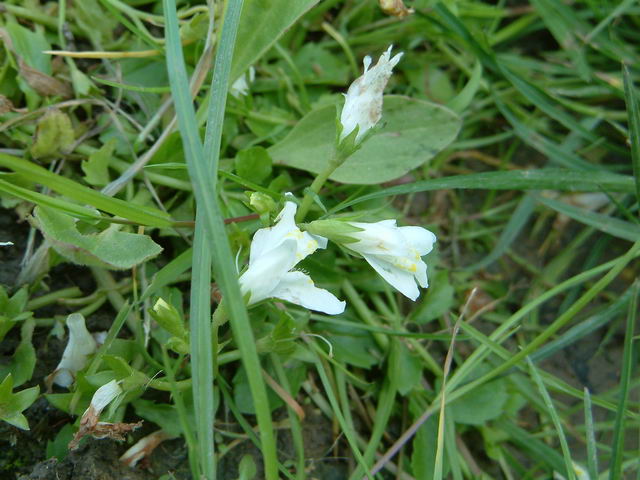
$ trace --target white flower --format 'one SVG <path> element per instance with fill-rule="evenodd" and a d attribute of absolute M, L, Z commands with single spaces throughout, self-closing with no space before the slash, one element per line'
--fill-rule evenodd
<path fill-rule="evenodd" d="M 54 377 L 53 382 L 57 385 L 68 388 L 73 382 L 77 371 L 81 370 L 86 365 L 88 357 L 96 351 L 97 347 L 96 341 L 86 328 L 84 317 L 80 313 L 75 313 L 67 316 L 67 327 L 69 331 L 69 338 L 61 360 L 53 374 Z"/>
<path fill-rule="evenodd" d="M 374 67 L 369 70 L 372 60 L 368 55 L 363 59 L 364 69 L 364 74 L 353 82 L 348 90 L 340 119 L 342 126 L 340 141 L 350 134 L 359 125 L 359 129 L 355 140 L 357 144 L 367 131 L 377 124 L 382 115 L 383 92 L 394 67 L 399 61 L 404 53 L 400 53 L 390 58 L 392 46 L 390 46 L 387 51 L 383 53 Z"/>
<path fill-rule="evenodd" d="M 229 93 L 236 98 L 247 95 L 249 91 L 249 84 L 253 82 L 255 78 L 255 70 L 253 66 L 251 66 L 248 71 L 239 77 L 231 86 L 229 90 Z"/>
<path fill-rule="evenodd" d="M 253 237 L 250 254 L 249 267 L 239 278 L 242 294 L 250 294 L 249 304 L 253 304 L 265 299 L 275 297 L 314 310 L 330 314 L 338 314 L 344 312 L 346 302 L 338 300 L 331 292 L 316 287 L 309 276 L 299 271 L 292 271 L 295 265 L 319 248 L 326 248 L 327 239 L 301 231 L 296 225 L 294 219 L 297 207 L 294 202 L 287 202 L 279 215 L 274 226 L 258 230 Z"/>
<path fill-rule="evenodd" d="M 98 438 L 110 438 L 118 440 L 124 440 L 125 435 L 140 427 L 143 422 L 133 423 L 112 423 L 100 421 L 100 416 L 102 412 L 107 406 L 121 395 L 123 391 L 116 380 L 112 380 L 99 388 L 94 394 L 90 404 L 81 417 L 78 430 L 69 444 L 69 448 L 72 450 L 76 449 L 81 439 L 88 435 Z"/>
<path fill-rule="evenodd" d="M 83 416 L 89 414 L 86 412 L 90 412 L 99 417 L 101 413 L 116 397 L 122 393 L 122 389 L 121 388 L 116 380 L 112 380 L 99 388 L 94 394 L 89 407 Z"/>
<path fill-rule="evenodd" d="M 13 242 L 0 242 L 0 246 L 12 246 L 13 244 Z"/>
<path fill-rule="evenodd" d="M 425 289 L 428 285 L 426 264 L 422 261 L 421 256 L 428 254 L 432 249 L 436 239 L 433 233 L 421 227 L 414 226 L 396 227 L 396 220 L 385 220 L 375 223 L 369 223 L 349 222 L 350 225 L 363 230 L 349 234 L 350 237 L 355 238 L 356 242 L 346 243 L 344 246 L 362 255 L 369 264 L 391 285 L 414 302 L 420 293 L 415 281 Z"/>
<path fill-rule="evenodd" d="M 163 430 L 158 430 L 140 439 L 122 455 L 119 459 L 121 462 L 133 468 L 142 459 L 149 456 L 158 445 L 166 439 L 176 438 Z"/>

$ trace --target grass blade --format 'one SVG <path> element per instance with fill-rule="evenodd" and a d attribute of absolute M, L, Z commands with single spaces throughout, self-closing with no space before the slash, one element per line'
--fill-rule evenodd
<path fill-rule="evenodd" d="M 564 433 L 560 419 L 552 400 L 537 370 L 529 357 L 527 357 L 527 362 L 529 366 L 530 372 L 540 393 L 557 432 L 563 455 L 566 471 L 565 475 L 568 480 L 575 480 L 576 478 L 567 441 Z"/>
<path fill-rule="evenodd" d="M 612 281 L 617 277 L 620 273 L 638 254 L 640 250 L 640 241 L 638 241 L 622 256 L 606 264 L 611 266 L 610 270 L 599 280 L 575 303 L 534 339 L 501 365 L 475 380 L 453 391 L 450 395 L 450 402 L 484 383 L 507 371 L 535 351 L 560 329 L 564 326 L 583 308 Z M 473 357 L 481 349 L 477 349 L 464 363 L 458 370 L 449 385 L 450 390 L 459 382 L 460 373 L 465 366 L 474 364 Z M 514 325 L 513 319 L 518 317 L 512 317 L 510 321 L 504 322 L 490 337 L 493 341 Z"/>
<path fill-rule="evenodd" d="M 623 220 L 606 215 L 593 212 L 567 204 L 563 202 L 539 196 L 537 200 L 541 203 L 575 220 L 595 228 L 610 235 L 630 241 L 636 241 L 640 236 L 640 226 Z"/>
<path fill-rule="evenodd" d="M 210 193 L 216 191 L 216 182 L 211 171 L 212 162 L 207 161 L 202 144 L 198 135 L 198 129 L 190 93 L 181 44 L 174 0 L 163 0 L 166 24 L 167 54 L 167 67 L 178 120 L 178 124 L 182 137 L 188 169 L 193 185 L 199 212 L 198 217 L 204 225 L 207 236 L 206 243 L 212 250 L 213 269 L 217 280 L 221 288 L 230 317 L 230 324 L 246 370 L 256 410 L 267 480 L 277 480 L 278 474 L 274 434 L 269 405 L 253 334 L 244 302 L 239 288 L 237 275 L 217 196 Z M 241 8 L 243 2 L 228 2 L 223 29 L 237 28 L 237 22 L 233 21 Z M 211 93 L 226 97 L 226 87 Z M 205 282 L 205 278 L 193 279 L 199 282 Z M 228 78 L 220 84 L 227 86 Z M 213 105 L 217 104 L 217 100 L 211 99 Z M 221 132 L 222 124 L 216 126 Z"/>
<path fill-rule="evenodd" d="M 60 194 L 84 204 L 89 204 L 96 208 L 139 224 L 149 226 L 166 227 L 171 226 L 172 222 L 167 214 L 157 209 L 139 205 L 135 205 L 120 199 L 110 197 L 62 176 L 55 174 L 36 164 L 23 159 L 2 153 L 0 153 L 0 166 L 7 167 L 31 181 L 43 185 Z"/>
<path fill-rule="evenodd" d="M 622 465 L 624 450 L 625 412 L 629 399 L 630 386 L 633 367 L 635 362 L 633 354 L 634 329 L 638 312 L 638 296 L 640 288 L 640 283 L 636 280 L 627 318 L 625 333 L 623 359 L 619 393 L 620 397 L 616 414 L 612 447 L 612 457 L 610 462 L 609 475 L 609 480 L 614 480 L 622 478 Z"/>
<path fill-rule="evenodd" d="M 430 179 L 383 189 L 354 199 L 338 206 L 334 211 L 338 211 L 362 202 L 395 195 L 415 193 L 427 191 L 453 189 L 520 190 L 545 190 L 597 192 L 601 191 L 633 193 L 635 186 L 633 177 L 605 172 L 586 172 L 562 169 L 540 169 L 538 170 L 523 170 L 492 172 L 453 176 L 436 179 Z"/>
<path fill-rule="evenodd" d="M 628 68 L 625 64 L 623 67 L 624 88 L 628 117 L 629 138 L 631 149 L 631 160 L 635 179 L 636 195 L 638 202 L 640 202 L 640 104 L 637 92 L 634 87 L 633 82 Z"/>
<path fill-rule="evenodd" d="M 587 446 L 587 470 L 590 478 L 595 480 L 598 476 L 598 470 L 597 447 L 595 436 L 595 432 L 592 411 L 592 405 L 591 396 L 589 391 L 585 386 L 584 391 L 584 405 L 585 423 Z"/>
<path fill-rule="evenodd" d="M 515 240 L 522 230 L 528 223 L 530 218 L 534 211 L 535 201 L 531 195 L 527 193 L 522 199 L 515 210 L 501 234 L 493 250 L 482 260 L 466 268 L 469 271 L 475 271 L 486 267 L 501 257 Z"/>

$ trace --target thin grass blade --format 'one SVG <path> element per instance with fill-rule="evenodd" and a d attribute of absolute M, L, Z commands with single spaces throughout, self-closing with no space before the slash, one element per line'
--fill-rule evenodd
<path fill-rule="evenodd" d="M 620 382 L 618 408 L 615 421 L 612 446 L 612 455 L 609 468 L 609 479 L 614 480 L 622 478 L 622 466 L 624 454 L 625 413 L 629 400 L 631 377 L 634 367 L 635 362 L 633 352 L 634 332 L 638 311 L 638 298 L 640 291 L 640 282 L 636 280 L 627 318 L 625 331 L 624 348 L 622 368 Z"/>
<path fill-rule="evenodd" d="M 167 52 L 167 67 L 189 173 L 193 184 L 198 208 L 202 212 L 197 215 L 203 220 L 208 244 L 212 250 L 213 269 L 223 294 L 230 318 L 231 327 L 245 366 L 256 410 L 265 467 L 265 475 L 268 480 L 277 480 L 278 474 L 275 441 L 269 405 L 253 334 L 244 302 L 238 283 L 237 275 L 217 196 L 212 194 L 216 189 L 216 182 L 211 171 L 212 162 L 207 161 L 199 135 L 188 82 L 180 40 L 174 0 L 163 0 L 166 24 Z M 233 15 L 237 8 L 241 8 L 241 2 L 229 2 L 226 15 Z M 208 278 L 193 279 L 202 285 Z M 211 93 L 226 96 L 226 90 Z M 232 28 L 237 26 L 227 24 L 225 20 L 224 28 Z M 200 319 L 200 321 L 210 321 L 210 319 Z"/>
<path fill-rule="evenodd" d="M 636 194 L 636 198 L 640 203 L 640 102 L 638 99 L 638 94 L 634 86 L 628 67 L 624 64 L 623 70 L 625 98 L 627 107 L 629 135 L 631 159 L 635 180 Z"/>

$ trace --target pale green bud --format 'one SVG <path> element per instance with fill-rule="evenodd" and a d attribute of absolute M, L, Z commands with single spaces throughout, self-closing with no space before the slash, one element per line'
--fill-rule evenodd
<path fill-rule="evenodd" d="M 316 220 L 306 225 L 306 229 L 309 233 L 327 238 L 332 241 L 339 244 L 350 244 L 359 240 L 354 236 L 352 234 L 362 231 L 362 229 L 351 224 L 349 222 L 335 219 L 328 219 L 326 220 Z"/>
<path fill-rule="evenodd" d="M 275 210 L 276 206 L 275 201 L 270 196 L 260 192 L 255 192 L 250 195 L 250 206 L 258 213 L 262 215 L 267 214 Z"/>

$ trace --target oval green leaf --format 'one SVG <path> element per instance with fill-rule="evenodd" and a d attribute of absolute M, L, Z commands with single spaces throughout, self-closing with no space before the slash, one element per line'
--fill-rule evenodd
<path fill-rule="evenodd" d="M 455 139 L 461 126 L 461 119 L 449 109 L 433 103 L 401 96 L 385 96 L 381 128 L 363 142 L 362 147 L 332 174 L 330 178 L 339 182 L 351 184 L 377 184 L 395 179 L 428 161 Z M 335 138 L 336 118 L 336 108 L 330 105 L 308 113 L 281 142 L 271 147 L 269 151 L 275 163 L 317 173 L 324 170 L 333 152 Z"/>

